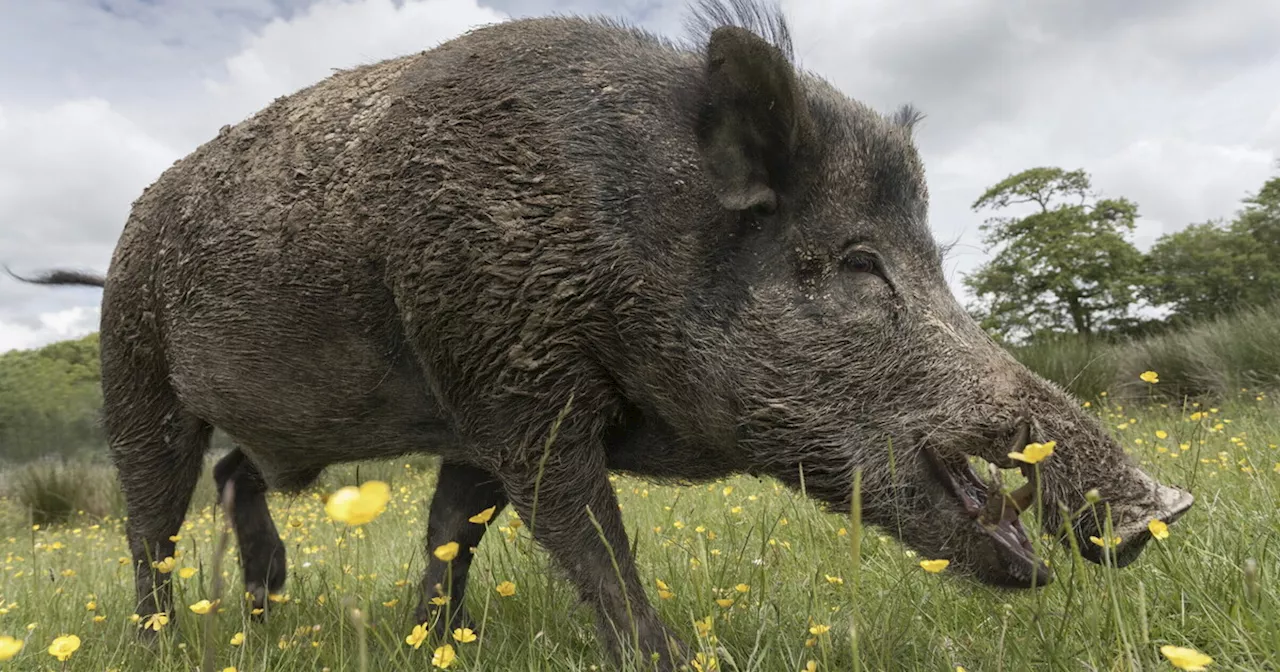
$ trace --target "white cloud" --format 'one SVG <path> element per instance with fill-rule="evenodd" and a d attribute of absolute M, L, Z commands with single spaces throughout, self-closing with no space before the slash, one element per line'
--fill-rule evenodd
<path fill-rule="evenodd" d="M 79 306 L 60 311 L 40 314 L 36 326 L 19 323 L 11 323 L 0 320 L 0 353 L 15 350 L 35 348 L 55 341 L 82 337 L 97 330 L 99 321 L 99 308 Z"/>
<path fill-rule="evenodd" d="M 196 142 L 206 139 L 224 124 L 237 122 L 271 102 L 277 96 L 290 93 L 325 78 L 336 69 L 366 64 L 431 48 L 474 27 L 504 20 L 504 14 L 480 6 L 473 0 L 408 0 L 399 4 L 389 0 L 322 0 L 291 20 L 275 19 L 247 40 L 243 49 L 225 61 L 225 77 L 204 80 L 208 97 L 198 115 L 186 117 L 188 134 Z"/>

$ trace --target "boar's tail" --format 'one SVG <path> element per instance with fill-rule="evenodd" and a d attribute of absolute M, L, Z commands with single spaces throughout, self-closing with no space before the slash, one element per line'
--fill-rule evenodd
<path fill-rule="evenodd" d="M 50 271 L 35 277 L 22 277 L 12 272 L 8 266 L 4 266 L 5 273 L 22 282 L 33 284 L 52 285 L 77 285 L 92 286 L 102 288 L 105 284 L 105 276 L 87 272 L 63 270 Z"/>

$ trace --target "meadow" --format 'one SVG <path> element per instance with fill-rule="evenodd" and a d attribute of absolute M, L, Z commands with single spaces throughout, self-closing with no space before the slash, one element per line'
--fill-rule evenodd
<path fill-rule="evenodd" d="M 1032 592 L 1003 592 L 949 574 L 895 542 L 884 529 L 862 528 L 854 517 L 831 514 L 771 481 L 743 478 L 693 486 L 659 486 L 620 476 L 614 481 L 652 599 L 665 619 L 702 653 L 692 670 L 1175 670 L 1160 650 L 1165 645 L 1193 648 L 1212 658 L 1209 670 L 1280 670 L 1280 615 L 1275 582 L 1280 560 L 1280 409 L 1271 395 L 1244 390 L 1219 406 L 1161 403 L 1088 402 L 1136 457 L 1160 479 L 1191 488 L 1198 504 L 1127 569 L 1112 570 L 1089 563 L 1041 536 L 1036 541 L 1057 572 L 1056 583 Z M 333 469 L 313 490 L 294 496 L 271 495 L 271 505 L 289 554 L 289 580 L 260 623 L 243 599 L 234 540 L 219 561 L 216 551 L 224 521 L 206 477 L 184 525 L 171 566 L 178 612 L 166 623 L 132 621 L 132 575 L 109 467 L 81 464 L 31 466 L 75 496 L 102 489 L 91 507 L 61 522 L 34 523 L 32 507 L 11 499 L 0 506 L 0 637 L 0 655 L 22 644 L 0 670 L 194 670 L 211 651 L 217 670 L 493 670 L 550 671 L 613 669 L 596 643 L 591 617 L 510 509 L 494 514 L 474 566 L 467 602 L 478 628 L 446 642 L 411 638 L 417 585 L 424 562 L 423 533 L 435 473 L 431 459 L 414 458 Z M 373 479 L 388 483 L 392 495 L 383 513 L 367 525 L 350 527 L 327 516 L 324 499 L 339 487 Z M 226 583 L 217 609 L 200 614 L 213 596 L 215 571 Z M 142 626 L 160 630 L 154 646 L 138 644 L 135 631 Z M 55 641 L 70 652 L 61 662 L 50 650 Z"/>

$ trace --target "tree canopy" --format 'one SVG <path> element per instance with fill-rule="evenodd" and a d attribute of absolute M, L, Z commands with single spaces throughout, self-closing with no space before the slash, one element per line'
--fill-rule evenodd
<path fill-rule="evenodd" d="M 988 252 L 995 251 L 993 258 L 964 280 L 979 300 L 975 313 L 985 328 L 1005 338 L 1029 336 L 1039 332 L 1070 330 L 1086 336 L 1126 321 L 1142 268 L 1142 255 L 1129 240 L 1138 211 L 1134 203 L 1125 199 L 1097 199 L 1091 192 L 1090 178 L 1081 170 L 1068 171 L 1052 167 L 1036 167 L 1010 176 L 990 188 L 972 204 L 972 209 L 1004 211 L 1025 205 L 1026 214 L 991 217 L 981 228 Z"/>

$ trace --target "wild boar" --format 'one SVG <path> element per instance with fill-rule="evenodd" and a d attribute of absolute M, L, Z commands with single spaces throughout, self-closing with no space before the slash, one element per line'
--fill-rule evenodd
<path fill-rule="evenodd" d="M 1011 468 L 1008 453 L 1032 441 L 1056 441 L 1057 452 L 1038 466 L 1048 532 L 1070 528 L 1080 541 L 1102 533 L 1098 514 L 1076 515 L 1091 489 L 1110 510 L 1119 542 L 1113 564 L 1132 562 L 1148 539 L 1148 520 L 1174 521 L 1193 504 L 1190 493 L 1151 480 L 1078 402 L 1007 355 L 961 308 L 943 276 L 941 250 L 928 228 L 926 178 L 911 136 L 913 108 L 880 114 L 795 65 L 788 24 L 778 10 L 745 0 L 705 0 L 694 8 L 690 40 L 680 44 L 607 19 L 527 18 L 479 28 L 424 52 L 340 71 L 229 127 L 165 171 L 133 205 L 104 279 L 55 273 L 34 282 L 103 283 L 101 345 L 105 425 L 127 505 L 140 615 L 171 609 L 169 578 L 150 564 L 171 554 L 215 426 L 240 445 L 216 466 L 219 491 L 232 482 L 244 578 L 259 604 L 285 582 L 285 554 L 263 497 L 269 487 L 296 492 L 334 463 L 425 452 L 443 459 L 427 527 L 427 548 L 458 541 L 446 628 L 467 621 L 463 600 L 471 554 L 486 530 L 467 518 L 489 507 L 514 506 L 599 618 L 599 635 L 611 652 L 657 653 L 663 670 L 680 663 L 687 650 L 655 613 L 637 571 L 608 473 L 700 480 L 741 473 L 777 478 L 841 512 L 850 511 L 853 474 L 862 472 L 862 516 L 928 557 L 949 559 L 954 571 L 1000 586 L 1044 585 L 1052 578 L 1017 519 L 1032 490 L 1001 493 L 969 467 L 968 456 Z M 447 565 L 429 554 L 417 618 L 430 621 Z M 1085 557 L 1101 562 L 1104 550 L 1083 540 Z M 563 411 L 556 438 L 544 456 L 544 442 Z"/>

